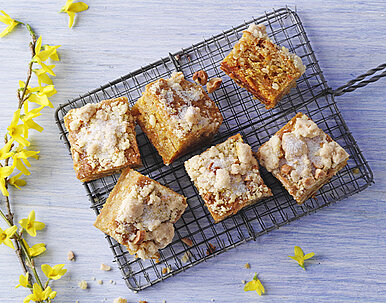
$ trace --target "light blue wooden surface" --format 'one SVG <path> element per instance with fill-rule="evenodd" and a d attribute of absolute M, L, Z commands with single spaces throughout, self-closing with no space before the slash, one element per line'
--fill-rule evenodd
<path fill-rule="evenodd" d="M 230 251 L 137 294 L 130 292 L 124 284 L 117 267 L 112 262 L 112 255 L 102 234 L 91 225 L 95 218 L 81 184 L 76 180 L 67 152 L 59 138 L 52 111 L 48 110 L 38 120 L 45 128 L 43 134 L 32 133 L 33 147 L 41 150 L 41 160 L 33 162 L 32 175 L 27 178 L 28 184 L 25 189 L 11 193 L 17 220 L 23 217 L 34 208 L 38 218 L 48 226 L 32 243 L 47 242 L 47 253 L 36 262 L 53 263 L 65 263 L 69 273 L 51 286 L 59 292 L 56 302 L 112 302 L 115 297 L 122 296 L 133 302 L 144 300 L 150 302 L 209 302 L 213 299 L 217 302 L 386 302 L 386 229 L 386 160 L 384 146 L 386 139 L 385 114 L 385 79 L 367 87 L 337 98 L 342 114 L 374 172 L 376 183 L 365 191 Z M 363 72 L 385 61 L 386 37 L 386 5 L 384 1 L 258 1 L 87 1 L 91 8 L 80 15 L 74 29 L 67 29 L 67 15 L 56 13 L 65 1 L 45 1 L 2 1 L 0 7 L 15 18 L 31 23 L 48 44 L 62 44 L 60 51 L 61 62 L 57 64 L 55 83 L 58 93 L 52 100 L 55 106 L 164 56 L 242 22 L 273 8 L 279 8 L 286 4 L 297 8 L 329 85 L 335 88 Z M 27 33 L 19 29 L 0 41 L 0 75 L 1 101 L 0 129 L 4 130 L 15 107 L 15 93 L 18 79 L 25 79 L 25 68 L 30 56 L 26 45 Z M 21 302 L 27 291 L 15 288 L 20 272 L 18 261 L 8 248 L 0 245 L 0 302 Z M 314 251 L 317 256 L 304 271 L 286 256 L 293 253 L 293 245 L 299 245 L 307 252 Z M 267 292 L 266 296 L 243 292 L 241 281 L 251 279 L 254 272 L 258 272 Z M 67 253 L 71 249 L 78 255 L 76 262 L 67 262 Z M 91 287 L 85 291 L 78 288 L 78 281 L 85 279 Z M 100 262 L 112 265 L 112 272 L 99 271 Z M 104 280 L 103 286 L 93 281 L 93 277 Z M 245 262 L 251 263 L 251 269 L 242 268 Z M 117 281 L 115 286 L 109 280 Z"/>

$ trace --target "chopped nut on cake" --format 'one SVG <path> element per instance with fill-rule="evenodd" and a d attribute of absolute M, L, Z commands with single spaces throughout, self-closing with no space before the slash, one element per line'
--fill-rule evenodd
<path fill-rule="evenodd" d="M 292 87 L 296 86 L 296 80 L 305 72 L 305 68 L 300 57 L 291 53 L 284 46 L 280 49 L 272 42 L 268 36 L 264 25 L 251 24 L 243 34 L 241 38 L 235 45 L 233 49 L 221 64 L 221 69 L 240 86 L 245 88 L 264 104 L 267 109 L 274 107 L 283 96 L 289 92 Z"/>
<path fill-rule="evenodd" d="M 140 259 L 158 258 L 158 249 L 164 248 L 172 241 L 174 234 L 174 229 L 173 225 L 181 216 L 187 206 L 185 197 L 149 178 L 131 169 L 125 169 L 122 173 L 117 183 L 109 196 L 94 225 L 101 230 L 112 237 L 127 248 L 130 254 L 136 254 Z"/>
<path fill-rule="evenodd" d="M 70 143 L 74 166 L 77 178 L 84 182 L 96 179 L 119 171 L 125 167 L 138 167 L 141 163 L 139 151 L 136 140 L 134 120 L 131 114 L 127 98 L 122 96 L 121 98 L 106 100 L 96 103 L 90 103 L 80 108 L 73 109 L 68 112 L 64 118 L 65 125 L 68 131 L 68 138 Z"/>
<path fill-rule="evenodd" d="M 325 184 L 342 168 L 346 165 L 349 157 L 348 153 L 328 135 L 321 130 L 312 120 L 302 113 L 299 113 L 293 118 L 271 138 L 259 148 L 257 155 L 261 165 L 278 178 L 293 197 L 300 204 L 310 197 L 321 187 Z"/>
<path fill-rule="evenodd" d="M 211 140 L 218 130 L 222 122 L 222 117 L 219 109 L 214 102 L 210 99 L 201 86 L 185 80 L 183 74 L 179 73 L 173 73 L 170 79 L 160 79 L 147 85 L 142 97 L 138 99 L 132 110 L 133 114 L 136 118 L 138 123 L 151 142 L 155 147 L 167 166 L 177 158 L 191 150 L 195 146 L 200 145 Z"/>
<path fill-rule="evenodd" d="M 197 188 L 207 207 L 215 221 L 218 222 L 236 213 L 245 206 L 252 204 L 264 198 L 272 195 L 271 191 L 264 183 L 260 175 L 257 160 L 253 155 L 250 146 L 244 143 L 240 134 L 229 138 L 224 142 L 210 148 L 201 154 L 193 157 L 185 162 L 185 169 Z"/>

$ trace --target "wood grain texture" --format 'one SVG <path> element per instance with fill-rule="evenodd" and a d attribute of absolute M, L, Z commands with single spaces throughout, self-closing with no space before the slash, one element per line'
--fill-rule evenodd
<path fill-rule="evenodd" d="M 33 207 L 37 213 L 37 218 L 47 224 L 47 228 L 30 243 L 47 242 L 47 252 L 37 263 L 65 263 L 69 273 L 62 279 L 53 283 L 53 288 L 59 292 L 56 302 L 112 302 L 116 296 L 126 297 L 130 303 L 145 299 L 149 302 L 212 302 L 254 302 L 261 300 L 268 302 L 386 302 L 386 239 L 386 160 L 384 146 L 386 138 L 385 115 L 385 80 L 381 80 L 364 88 L 337 98 L 342 114 L 374 172 L 376 183 L 365 191 L 221 255 L 137 294 L 130 292 L 123 282 L 118 269 L 112 262 L 112 255 L 102 234 L 92 226 L 95 217 L 82 186 L 75 178 L 70 158 L 59 137 L 52 110 L 47 110 L 37 120 L 45 129 L 43 133 L 32 133 L 32 147 L 42 151 L 39 162 L 32 160 L 32 174 L 27 179 L 28 184 L 24 191 L 16 191 L 11 194 L 17 219 L 24 218 Z M 271 9 L 285 5 L 296 6 L 329 85 L 335 88 L 363 72 L 385 61 L 386 24 L 385 19 L 386 5 L 384 1 L 287 1 L 201 1 L 87 1 L 91 9 L 79 15 L 74 29 L 67 29 L 67 15 L 57 13 L 65 1 L 24 1 L 3 1 L 1 8 L 15 18 L 31 23 L 48 44 L 62 44 L 60 51 L 61 62 L 57 64 L 55 83 L 58 93 L 51 99 L 56 106 L 150 62 L 231 27 Z M 17 81 L 25 78 L 25 69 L 29 56 L 27 45 L 28 34 L 20 28 L 0 41 L 1 130 L 5 129 L 15 108 Z M 21 270 L 15 257 L 5 246 L 0 246 L 0 302 L 21 302 L 27 292 L 21 288 L 14 290 Z M 286 256 L 293 253 L 293 245 L 299 245 L 307 252 L 314 251 L 316 255 L 305 272 Z M 268 293 L 264 296 L 243 292 L 241 280 L 250 280 L 257 271 Z M 71 249 L 78 255 L 76 262 L 67 262 L 67 253 Z M 112 272 L 100 272 L 99 266 L 103 262 L 113 266 Z M 84 292 L 76 285 L 83 279 L 89 282 L 90 288 Z M 104 280 L 103 286 L 93 281 L 93 277 Z M 242 268 L 247 261 L 252 265 L 251 269 Z M 116 285 L 110 284 L 109 279 L 116 281 Z"/>

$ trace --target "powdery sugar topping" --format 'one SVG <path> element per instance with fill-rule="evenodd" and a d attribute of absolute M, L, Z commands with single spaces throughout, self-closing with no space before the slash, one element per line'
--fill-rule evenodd
<path fill-rule="evenodd" d="M 183 74 L 180 72 L 174 72 L 170 79 L 160 79 L 152 84 L 149 88 L 149 92 L 157 96 L 167 112 L 171 115 L 171 119 L 177 122 L 178 128 L 174 130 L 177 136 L 182 137 L 192 130 L 195 125 L 202 126 L 210 124 L 210 120 L 205 113 L 202 113 L 198 107 L 194 106 L 194 103 L 205 97 L 203 90 L 199 85 L 194 84 L 185 86 L 181 85 L 181 82 L 185 80 Z M 210 107 L 213 105 L 209 102 L 205 104 Z"/>
<path fill-rule="evenodd" d="M 76 139 L 75 143 L 72 147 L 74 150 L 74 159 L 79 161 L 79 154 L 85 153 L 87 161 L 93 169 L 98 166 L 102 168 L 117 167 L 122 165 L 126 162 L 125 151 L 130 148 L 130 143 L 128 130 L 130 118 L 128 112 L 129 108 L 127 102 L 122 102 L 118 100 L 109 104 L 87 104 L 81 108 L 70 111 L 72 121 L 69 125 L 70 130 L 76 134 Z"/>

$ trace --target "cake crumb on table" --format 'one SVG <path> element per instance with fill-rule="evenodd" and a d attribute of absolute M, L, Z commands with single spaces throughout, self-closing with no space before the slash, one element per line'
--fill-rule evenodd
<path fill-rule="evenodd" d="M 121 297 L 117 297 L 119 298 L 114 299 L 113 303 L 127 303 L 127 300 Z"/>
<path fill-rule="evenodd" d="M 251 267 L 249 263 L 245 263 L 244 268 L 248 269 L 252 268 Z"/>
<path fill-rule="evenodd" d="M 68 254 L 68 260 L 73 261 L 75 261 L 75 255 L 73 251 L 69 251 Z"/>
<path fill-rule="evenodd" d="M 105 264 L 101 263 L 100 268 L 100 270 L 106 271 L 110 271 L 111 269 L 111 267 Z"/>
<path fill-rule="evenodd" d="M 98 280 L 98 284 L 102 285 L 103 284 L 103 280 Z"/>
<path fill-rule="evenodd" d="M 83 280 L 79 282 L 78 286 L 82 289 L 84 290 L 88 288 L 88 285 L 86 281 L 84 280 Z"/>

